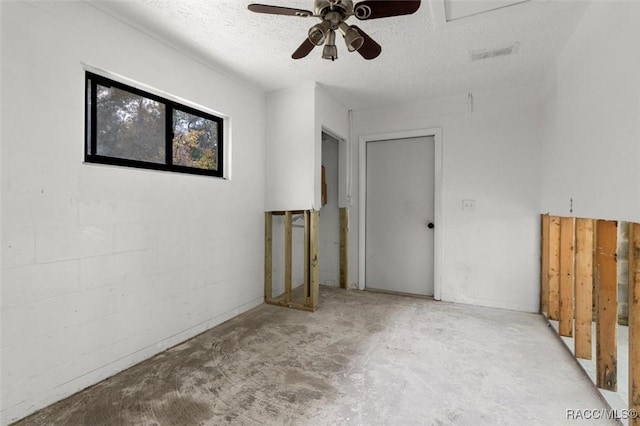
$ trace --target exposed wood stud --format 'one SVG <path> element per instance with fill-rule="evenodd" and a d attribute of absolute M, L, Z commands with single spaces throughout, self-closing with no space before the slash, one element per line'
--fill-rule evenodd
<path fill-rule="evenodd" d="M 273 298 L 272 293 L 272 214 L 269 212 L 265 212 L 265 230 L 264 275 L 264 294 L 265 300 Z"/>
<path fill-rule="evenodd" d="M 640 224 L 630 222 L 629 227 L 629 333 L 629 410 L 635 410 L 636 413 L 640 412 Z M 629 419 L 629 426 L 640 426 L 640 418 L 637 417 L 633 419 Z"/>
<path fill-rule="evenodd" d="M 284 271 L 285 279 L 285 303 L 291 303 L 292 291 L 292 212 L 288 210 L 285 214 L 285 267 Z"/>
<path fill-rule="evenodd" d="M 574 301 L 574 245 L 575 223 L 574 218 L 568 217 L 561 217 L 560 242 L 560 307 L 559 334 L 562 336 L 571 337 L 573 333 Z"/>
<path fill-rule="evenodd" d="M 592 295 L 592 321 L 597 321 L 597 293 L 598 259 L 598 249 L 597 234 L 598 220 L 593 219 L 593 246 L 592 261 L 593 267 L 592 274 L 593 278 Z"/>
<path fill-rule="evenodd" d="M 549 226 L 549 268 L 548 272 L 549 294 L 549 318 L 553 320 L 559 320 L 560 314 L 560 297 L 559 293 L 560 283 L 560 217 L 551 216 Z"/>
<path fill-rule="evenodd" d="M 265 303 L 273 305 L 308 311 L 315 311 L 318 305 L 319 297 L 319 280 L 318 257 L 319 233 L 319 212 L 307 210 L 294 211 L 265 212 Z M 292 300 L 293 295 L 292 286 L 293 214 L 302 214 L 304 218 L 304 296 L 303 304 Z M 284 215 L 284 264 L 284 285 L 285 289 L 284 294 L 274 298 L 272 294 L 272 248 L 273 240 L 272 235 L 273 215 Z"/>
<path fill-rule="evenodd" d="M 578 218 L 576 221 L 576 245 L 575 270 L 575 356 L 579 358 L 588 359 L 592 359 L 592 305 L 593 296 L 592 292 L 593 284 L 593 220 L 589 219 Z"/>
<path fill-rule="evenodd" d="M 318 258 L 319 236 L 319 212 L 314 210 L 310 214 L 311 221 L 310 234 L 310 260 L 311 302 L 311 306 L 314 310 L 318 307 L 319 297 L 319 269 Z"/>
<path fill-rule="evenodd" d="M 617 391 L 617 270 L 616 260 L 617 240 L 617 222 L 600 220 L 597 224 L 597 276 L 596 293 L 597 303 L 596 340 L 596 385 L 600 388 L 611 391 Z"/>
<path fill-rule="evenodd" d="M 543 314 L 548 316 L 549 312 L 549 226 L 550 218 L 548 214 L 542 215 L 541 230 L 541 297 L 540 312 Z"/>
<path fill-rule="evenodd" d="M 344 289 L 348 288 L 348 208 L 341 208 L 340 211 L 340 287 Z"/>
<path fill-rule="evenodd" d="M 310 291 L 310 215 L 308 210 L 305 210 L 304 215 L 304 279 L 304 295 L 305 305 L 309 305 Z"/>

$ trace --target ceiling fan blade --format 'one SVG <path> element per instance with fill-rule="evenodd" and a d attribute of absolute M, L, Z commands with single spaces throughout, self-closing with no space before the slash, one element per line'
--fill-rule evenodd
<path fill-rule="evenodd" d="M 268 5 L 258 4 L 251 4 L 247 6 L 250 11 L 258 13 L 271 14 L 292 16 L 307 17 L 314 15 L 311 11 L 299 9 Z"/>
<path fill-rule="evenodd" d="M 352 24 L 352 28 L 356 29 L 364 39 L 362 46 L 356 51 L 365 59 L 370 60 L 375 58 L 379 56 L 382 50 L 381 46 L 375 41 L 367 34 L 358 27 Z"/>
<path fill-rule="evenodd" d="M 300 59 L 306 57 L 313 49 L 313 48 L 317 46 L 311 42 L 308 38 L 305 38 L 304 42 L 300 45 L 296 51 L 292 54 L 292 58 L 295 59 Z"/>
<path fill-rule="evenodd" d="M 357 18 L 361 20 L 365 20 L 412 14 L 419 9 L 421 2 L 420 0 L 365 0 L 357 3 L 354 7 L 354 13 Z"/>

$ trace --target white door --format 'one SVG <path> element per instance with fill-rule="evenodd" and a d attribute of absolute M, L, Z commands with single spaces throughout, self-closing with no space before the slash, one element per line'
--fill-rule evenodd
<path fill-rule="evenodd" d="M 366 142 L 366 211 L 365 284 L 366 288 L 413 294 L 433 296 L 434 288 L 434 234 L 433 227 L 438 225 L 434 223 L 435 145 L 433 136 L 413 138 Z"/>

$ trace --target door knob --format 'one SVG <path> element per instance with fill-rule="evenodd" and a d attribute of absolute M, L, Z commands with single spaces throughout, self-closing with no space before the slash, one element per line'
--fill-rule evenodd
<path fill-rule="evenodd" d="M 433 224 L 435 223 L 429 222 L 427 226 L 429 229 L 433 229 L 435 225 Z"/>

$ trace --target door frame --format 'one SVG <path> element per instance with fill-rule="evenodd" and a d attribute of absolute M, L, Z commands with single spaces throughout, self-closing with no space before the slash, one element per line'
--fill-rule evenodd
<path fill-rule="evenodd" d="M 441 128 L 430 128 L 368 135 L 360 135 L 359 140 L 359 267 L 358 273 L 359 289 L 364 290 L 366 286 L 366 183 L 367 170 L 366 151 L 367 143 L 371 142 L 423 137 L 433 137 L 435 146 L 434 183 L 434 219 L 435 224 L 434 237 L 434 300 L 441 300 L 442 286 L 442 276 L 441 272 L 442 254 L 443 228 L 442 194 L 443 184 L 443 172 L 442 161 L 443 153 Z"/>

